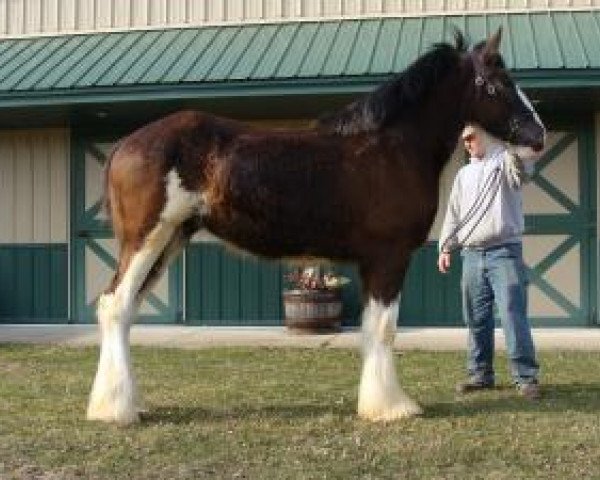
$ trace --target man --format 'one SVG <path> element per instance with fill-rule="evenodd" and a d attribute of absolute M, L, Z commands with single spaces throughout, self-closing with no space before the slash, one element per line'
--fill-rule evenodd
<path fill-rule="evenodd" d="M 523 397 L 533 400 L 539 398 L 538 375 L 539 367 L 535 357 L 535 350 L 527 317 L 527 277 L 522 255 L 522 234 L 524 225 L 521 188 L 526 175 L 523 164 L 517 156 L 508 152 L 504 145 L 475 125 L 467 125 L 462 134 L 465 147 L 470 156 L 470 163 L 460 169 L 454 181 L 440 238 L 438 265 L 439 272 L 446 273 L 451 265 L 451 249 L 462 246 L 463 268 L 461 284 L 464 320 L 468 328 L 468 380 L 457 386 L 457 392 L 466 393 L 494 387 L 495 379 L 493 364 L 494 346 L 494 304 L 497 310 L 503 327 L 512 376 L 519 392 Z"/>

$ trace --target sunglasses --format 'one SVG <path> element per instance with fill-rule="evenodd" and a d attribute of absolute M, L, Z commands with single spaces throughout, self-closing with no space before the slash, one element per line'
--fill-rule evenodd
<path fill-rule="evenodd" d="M 463 136 L 463 141 L 466 142 L 470 142 L 474 140 L 475 139 L 475 135 L 474 134 L 470 134 L 464 137 Z"/>

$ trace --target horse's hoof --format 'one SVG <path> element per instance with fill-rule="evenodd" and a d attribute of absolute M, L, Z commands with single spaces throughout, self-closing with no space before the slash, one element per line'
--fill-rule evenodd
<path fill-rule="evenodd" d="M 411 401 L 407 401 L 409 402 L 399 404 L 394 407 L 391 412 L 392 420 L 399 418 L 406 418 L 418 416 L 422 416 L 424 412 L 421 406 L 415 402 Z"/>
<path fill-rule="evenodd" d="M 375 422 L 386 422 L 423 415 L 423 410 L 418 404 L 412 401 L 407 401 L 398 403 L 391 407 L 386 409 L 370 410 L 359 410 L 359 417 Z"/>
<path fill-rule="evenodd" d="M 137 410 L 129 411 L 117 411 L 117 412 L 106 409 L 97 409 L 90 406 L 87 411 L 87 420 L 92 421 L 97 421 L 115 424 L 119 426 L 126 426 L 131 425 L 140 421 L 139 413 Z"/>

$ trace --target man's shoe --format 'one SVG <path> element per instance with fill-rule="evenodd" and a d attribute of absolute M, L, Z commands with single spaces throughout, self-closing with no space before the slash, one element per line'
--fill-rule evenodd
<path fill-rule="evenodd" d="M 541 395 L 539 385 L 536 383 L 525 383 L 523 384 L 518 384 L 517 388 L 519 395 L 523 397 L 528 400 L 533 401 L 540 399 Z"/>
<path fill-rule="evenodd" d="M 469 380 L 465 382 L 456 385 L 456 392 L 460 394 L 465 394 L 488 389 L 494 389 L 494 383 L 484 383 L 479 381 Z"/>

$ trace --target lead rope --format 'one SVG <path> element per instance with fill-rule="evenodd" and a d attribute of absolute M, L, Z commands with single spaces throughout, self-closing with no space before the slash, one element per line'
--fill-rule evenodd
<path fill-rule="evenodd" d="M 489 210 L 498 192 L 500 184 L 500 166 L 496 166 L 485 180 L 484 184 L 478 194 L 465 216 L 460 220 L 441 245 L 440 251 L 444 251 L 445 246 L 447 242 L 464 228 L 478 212 L 487 194 L 489 193 L 489 199 L 487 204 L 463 239 L 463 243 L 471 236 L 474 230 L 479 224 L 485 215 Z M 449 252 L 452 250 L 446 250 Z"/>

